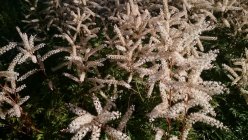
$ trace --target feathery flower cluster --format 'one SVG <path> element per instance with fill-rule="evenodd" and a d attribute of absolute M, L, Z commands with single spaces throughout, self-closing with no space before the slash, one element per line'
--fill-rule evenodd
<path fill-rule="evenodd" d="M 92 131 L 91 139 L 95 140 L 100 138 L 101 129 L 105 128 L 105 132 L 112 138 L 114 138 L 118 140 L 128 140 L 130 139 L 126 134 L 122 132 L 123 127 L 124 128 L 132 113 L 133 107 L 131 107 L 124 116 L 117 130 L 113 128 L 106 124 L 110 121 L 115 120 L 121 117 L 121 113 L 117 111 L 113 111 L 111 112 L 109 111 L 112 107 L 114 105 L 113 101 L 112 101 L 108 99 L 107 103 L 105 107 L 102 107 L 100 102 L 98 98 L 94 95 L 93 96 L 93 103 L 97 112 L 98 116 L 95 116 L 82 109 L 71 104 L 68 104 L 70 110 L 74 112 L 78 117 L 72 121 L 69 125 L 67 129 L 63 129 L 64 132 L 76 133 L 72 138 L 72 140 L 75 140 L 84 138 L 88 131 Z"/>
<path fill-rule="evenodd" d="M 225 64 L 223 64 L 223 68 L 229 73 L 227 75 L 230 80 L 232 80 L 232 85 L 237 85 L 237 86 L 241 92 L 245 99 L 248 104 L 248 92 L 247 88 L 248 84 L 248 51 L 246 48 L 245 50 L 245 57 L 243 58 L 237 59 L 233 59 L 233 67 L 231 67 Z"/>
<path fill-rule="evenodd" d="M 25 84 L 21 84 L 30 76 L 44 68 L 43 62 L 57 53 L 64 52 L 63 62 L 55 66 L 54 70 L 65 67 L 73 71 L 63 72 L 64 76 L 83 86 L 87 85 L 87 95 L 92 96 L 97 115 L 92 114 L 69 103 L 68 108 L 78 116 L 62 131 L 76 134 L 71 139 L 82 139 L 91 131 L 91 139 L 100 139 L 103 130 L 109 138 L 114 139 L 127 140 L 131 138 L 123 132 L 134 111 L 134 106 L 129 107 L 116 129 L 109 123 L 122 117 L 120 111 L 112 111 L 115 105 L 114 101 L 107 98 L 115 94 L 115 98 L 121 99 L 121 92 L 124 88 L 128 92 L 133 92 L 136 87 L 135 79 L 140 78 L 147 88 L 147 92 L 140 95 L 149 98 L 157 95 L 153 93 L 159 92 L 161 102 L 143 116 L 147 116 L 156 132 L 155 139 L 159 140 L 166 136 L 171 140 L 186 140 L 195 122 L 202 122 L 218 128 L 225 128 L 222 123 L 214 119 L 215 113 L 214 108 L 210 103 L 214 95 L 225 93 L 227 90 L 223 84 L 213 81 L 205 81 L 201 76 L 202 72 L 212 68 L 219 50 L 206 51 L 203 41 L 217 40 L 216 37 L 202 35 L 206 32 L 210 31 L 219 26 L 233 27 L 236 32 L 247 32 L 247 2 L 243 0 L 225 0 L 221 1 L 209 0 L 97 0 L 37 0 L 33 2 L 26 0 L 31 9 L 23 21 L 30 28 L 34 29 L 37 33 L 49 36 L 49 30 L 55 32 L 50 38 L 59 40 L 64 43 L 51 49 L 41 56 L 37 55 L 37 51 L 45 46 L 44 44 L 34 45 L 35 36 L 28 37 L 27 33 L 22 33 L 18 27 L 17 30 L 23 42 L 21 48 L 15 42 L 0 48 L 0 55 L 6 53 L 12 49 L 16 48 L 20 51 L 12 61 L 7 70 L 0 71 L 0 78 L 5 78 L 5 82 L 0 91 L 0 115 L 2 119 L 7 115 L 20 117 L 23 111 L 20 106 L 30 97 L 19 98 L 20 91 L 25 88 Z M 247 67 L 248 51 L 246 51 L 246 59 L 236 60 L 234 64 L 242 68 L 234 68 L 224 65 L 225 69 L 230 72 L 229 78 L 236 84 L 241 85 L 241 92 L 248 93 L 245 89 L 247 81 Z M 165 118 L 168 128 L 172 121 L 180 122 L 182 130 L 179 135 L 172 135 L 152 123 L 159 118 Z M 22 74 L 15 71 L 16 65 L 23 65 L 30 60 L 39 67 Z M 110 65 L 128 77 L 123 77 L 107 74 L 102 69 L 106 69 Z M 94 93 L 100 93 L 107 101 L 106 106 L 102 107 L 100 100 Z M 227 17 L 220 17 L 223 23 L 219 24 L 215 14 L 220 12 Z M 12 105 L 11 109 L 3 111 L 2 106 L 3 102 Z M 91 40 L 101 40 L 94 45 Z M 39 5 L 46 8 L 42 10 L 38 9 Z M 19 97 L 14 100 L 10 94 Z M 38 16 L 43 18 L 37 20 Z"/>
<path fill-rule="evenodd" d="M 29 96 L 24 96 L 26 97 L 21 98 L 21 92 L 26 86 L 27 85 L 21 83 L 30 76 L 34 74 L 40 70 L 36 69 L 33 69 L 23 74 L 22 74 L 15 70 L 15 69 L 18 65 L 22 65 L 23 63 L 29 61 L 27 60 L 31 59 L 33 63 L 37 63 L 37 57 L 35 53 L 37 51 L 45 46 L 46 45 L 42 43 L 40 44 L 35 46 L 34 44 L 35 36 L 30 36 L 30 38 L 29 39 L 26 33 L 22 33 L 18 27 L 16 28 L 22 40 L 22 45 L 20 46 L 16 44 L 18 43 L 10 43 L 9 45 L 5 46 L 0 49 L 0 55 L 6 53 L 12 49 L 17 48 L 20 52 L 13 59 L 10 63 L 7 70 L 4 70 L 6 71 L 0 69 L 0 78 L 4 77 L 4 81 L 5 82 L 1 83 L 0 93 L 0 113 L 1 119 L 5 119 L 7 117 L 5 116 L 12 117 L 21 117 L 23 111 L 21 107 L 22 104 L 26 102 L 29 98 Z M 7 104 L 11 106 L 11 108 L 7 108 L 6 109 L 5 104 Z"/>

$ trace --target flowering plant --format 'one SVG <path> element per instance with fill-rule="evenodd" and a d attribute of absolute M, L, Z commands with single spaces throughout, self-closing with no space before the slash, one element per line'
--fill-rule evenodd
<path fill-rule="evenodd" d="M 233 29 L 234 35 L 247 33 L 247 9 L 248 5 L 246 1 L 226 0 L 221 1 L 209 0 L 196 1 L 192 0 L 143 0 L 130 0 L 126 1 L 118 0 L 47 0 L 43 1 L 35 0 L 25 0 L 30 10 L 25 16 L 24 22 L 27 30 L 33 30 L 37 35 L 29 36 L 16 27 L 22 43 L 12 42 L 0 49 L 0 56 L 14 51 L 18 52 L 9 64 L 7 69 L 0 69 L 1 86 L 0 91 L 0 119 L 7 119 L 14 117 L 25 119 L 28 115 L 22 106 L 32 98 L 25 89 L 28 78 L 32 78 L 34 74 L 43 75 L 45 84 L 51 94 L 61 91 L 62 86 L 66 87 L 62 96 L 75 92 L 76 99 L 65 97 L 60 100 L 64 104 L 57 108 L 71 111 L 77 115 L 70 123 L 66 120 L 68 127 L 61 128 L 61 133 L 67 132 L 76 134 L 70 139 L 81 139 L 90 137 L 95 140 L 102 138 L 111 139 L 132 139 L 132 134 L 128 128 L 129 121 L 139 119 L 136 114 L 141 114 L 149 128 L 155 132 L 154 139 L 159 140 L 164 138 L 172 140 L 186 140 L 198 121 L 221 129 L 228 130 L 226 125 L 214 118 L 217 114 L 212 103 L 214 95 L 227 94 L 229 89 L 221 82 L 203 79 L 202 73 L 213 68 L 219 49 L 208 49 L 207 43 L 217 40 L 215 36 L 207 35 L 216 28 L 227 27 Z M 234 64 L 242 68 L 232 68 L 224 64 L 224 68 L 232 74 L 227 76 L 232 80 L 234 84 L 238 84 L 242 93 L 247 94 L 246 88 L 247 75 L 246 60 L 237 60 Z M 55 72 L 71 86 L 63 85 L 63 82 L 49 77 Z M 25 72 L 21 69 L 25 64 L 33 68 Z M 137 108 L 141 102 L 148 106 L 145 110 Z M 144 102 L 144 100 L 153 100 L 158 99 L 155 103 Z M 38 129 L 30 126 L 32 130 L 41 133 Z M 134 99 L 129 99 L 133 95 L 139 95 Z M 92 104 L 95 108 L 96 113 L 89 113 L 93 111 Z M 59 64 L 51 63 L 52 58 Z M 77 106 L 81 104 L 85 110 Z M 88 136 L 88 132 L 93 132 Z M 107 105 L 102 106 L 103 102 Z"/>

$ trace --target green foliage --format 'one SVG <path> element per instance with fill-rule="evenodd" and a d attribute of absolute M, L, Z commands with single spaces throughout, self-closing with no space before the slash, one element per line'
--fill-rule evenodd
<path fill-rule="evenodd" d="M 18 36 L 16 32 L 16 31 L 15 27 L 20 25 L 21 23 L 22 16 L 22 12 L 23 4 L 21 0 L 2 0 L 0 3 L 0 39 L 0 43 L 1 47 L 3 44 L 1 43 L 7 43 L 8 41 L 12 41 L 12 39 L 16 39 Z"/>

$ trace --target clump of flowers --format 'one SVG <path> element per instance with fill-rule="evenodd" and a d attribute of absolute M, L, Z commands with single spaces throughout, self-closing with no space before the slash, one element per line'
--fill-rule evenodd
<path fill-rule="evenodd" d="M 90 131 L 92 140 L 100 139 L 102 133 L 107 133 L 105 138 L 123 140 L 128 140 L 132 138 L 125 132 L 124 128 L 128 128 L 128 121 L 135 115 L 134 106 L 130 106 L 122 117 L 121 112 L 115 102 L 130 102 L 122 99 L 123 90 L 131 95 L 137 88 L 136 79 L 140 79 L 146 89 L 140 96 L 151 99 L 158 96 L 161 100 L 148 111 L 143 113 L 155 134 L 155 140 L 166 138 L 172 140 L 186 140 L 194 124 L 200 122 L 223 129 L 228 129 L 222 123 L 215 119 L 216 113 L 211 102 L 214 95 L 223 94 L 229 91 L 221 82 L 204 80 L 201 75 L 203 71 L 213 68 L 213 64 L 219 52 L 215 50 L 206 51 L 205 47 L 203 42 L 216 40 L 216 37 L 203 35 L 219 26 L 234 27 L 235 32 L 247 32 L 247 6 L 245 1 L 227 0 L 220 1 L 208 0 L 179 0 L 175 1 L 171 0 L 130 0 L 126 1 L 118 0 L 53 0 L 37 1 L 26 0 L 31 7 L 23 22 L 27 23 L 27 28 L 33 28 L 38 34 L 47 35 L 42 41 L 50 39 L 59 44 L 49 48 L 47 52 L 39 54 L 40 49 L 46 47 L 44 43 L 35 45 L 35 36 L 29 36 L 17 27 L 17 31 L 22 39 L 22 46 L 17 43 L 12 43 L 0 48 L 0 56 L 16 48 L 19 52 L 10 63 L 8 69 L 4 70 L 0 69 L 0 78 L 5 80 L 0 89 L 0 116 L 3 120 L 7 117 L 20 117 L 23 113 L 22 104 L 28 100 L 29 96 L 21 97 L 21 91 L 26 87 L 25 79 L 38 72 L 47 69 L 43 64 L 53 55 L 64 52 L 60 57 L 61 62 L 52 68 L 55 71 L 66 67 L 68 71 L 63 71 L 61 74 L 73 82 L 88 90 L 81 97 L 91 97 L 97 114 L 92 113 L 74 105 L 79 103 L 67 103 L 68 109 L 77 115 L 67 127 L 61 131 L 75 134 L 71 139 L 83 139 Z M 242 68 L 234 68 L 224 65 L 225 69 L 230 72 L 229 78 L 233 80 L 233 84 L 239 84 L 242 92 L 248 94 L 245 88 L 247 81 L 247 59 L 235 60 L 234 64 Z M 180 135 L 172 134 L 157 125 L 156 121 L 161 121 L 161 117 L 166 123 L 166 127 L 170 128 L 173 122 L 180 122 Z M 38 67 L 25 73 L 19 73 L 15 68 L 19 65 L 26 65 L 31 62 Z M 106 73 L 105 69 L 112 66 L 125 76 L 120 78 L 112 73 Z M 101 34 L 102 41 L 98 44 L 93 44 L 91 40 L 97 40 Z M 102 106 L 98 95 L 105 99 L 106 105 Z M 226 15 L 226 18 L 214 16 L 219 12 Z M 12 106 L 7 109 L 3 107 L 6 103 Z M 47 8 L 39 11 L 39 5 Z M 233 19 L 239 13 L 243 15 Z M 43 19 L 33 18 L 38 15 Z"/>

